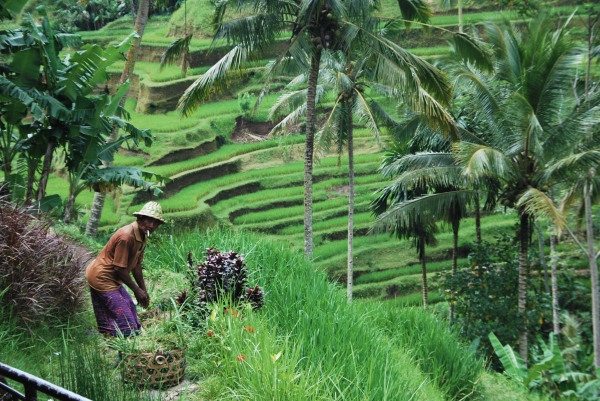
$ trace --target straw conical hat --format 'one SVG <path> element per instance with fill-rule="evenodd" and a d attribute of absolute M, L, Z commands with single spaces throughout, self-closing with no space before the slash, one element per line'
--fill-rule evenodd
<path fill-rule="evenodd" d="M 134 216 L 143 216 L 150 217 L 159 221 L 165 224 L 165 221 L 162 215 L 162 207 L 156 202 L 152 201 L 145 204 L 142 209 L 138 212 L 133 213 Z"/>

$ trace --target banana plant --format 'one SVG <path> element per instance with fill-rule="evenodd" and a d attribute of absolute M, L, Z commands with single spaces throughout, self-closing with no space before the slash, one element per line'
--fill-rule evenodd
<path fill-rule="evenodd" d="M 542 391 L 550 394 L 553 399 L 563 398 L 573 400 L 599 400 L 598 393 L 600 389 L 599 368 L 596 373 L 596 378 L 590 374 L 580 372 L 570 371 L 564 361 L 558 342 L 554 333 L 550 333 L 548 344 L 540 340 L 540 354 L 536 363 L 530 364 L 529 369 L 518 354 L 508 345 L 503 346 L 494 333 L 490 333 L 488 337 L 507 375 L 517 383 L 531 391 Z"/>
<path fill-rule="evenodd" d="M 129 81 L 126 85 L 122 85 L 113 97 L 106 95 L 91 97 L 79 97 L 74 106 L 73 114 L 77 119 L 72 125 L 78 124 L 78 134 L 70 140 L 65 148 L 66 154 L 66 166 L 69 173 L 69 195 L 65 207 L 63 221 L 69 224 L 76 196 L 85 188 L 93 188 L 101 190 L 125 184 L 135 187 L 142 187 L 157 196 L 162 194 L 156 183 L 165 183 L 168 179 L 156 174 L 136 168 L 119 166 L 103 168 L 103 163 L 111 163 L 115 152 L 126 142 L 137 145 L 142 141 L 150 146 L 152 139 L 149 130 L 141 130 L 116 115 L 128 115 L 119 106 L 121 100 L 125 95 L 129 86 Z M 107 142 L 107 138 L 115 125 L 126 133 L 115 141 Z M 158 182 L 148 182 L 153 179 Z"/>

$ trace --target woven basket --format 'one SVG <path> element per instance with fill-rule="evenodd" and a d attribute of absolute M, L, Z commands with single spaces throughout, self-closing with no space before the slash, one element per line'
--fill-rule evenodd
<path fill-rule="evenodd" d="M 186 366 L 184 349 L 174 349 L 167 351 L 160 350 L 154 353 L 149 353 L 129 354 L 124 356 L 123 362 L 124 370 L 123 375 L 125 383 L 131 383 L 143 386 L 170 387 L 179 384 L 184 376 Z"/>

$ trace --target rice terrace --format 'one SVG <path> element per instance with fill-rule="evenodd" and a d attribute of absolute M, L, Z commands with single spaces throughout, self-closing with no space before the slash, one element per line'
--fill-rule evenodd
<path fill-rule="evenodd" d="M 600 298 L 598 281 L 600 178 L 600 3 L 575 0 L 219 0 L 0 0 L 0 400 L 284 400 L 600 400 Z"/>

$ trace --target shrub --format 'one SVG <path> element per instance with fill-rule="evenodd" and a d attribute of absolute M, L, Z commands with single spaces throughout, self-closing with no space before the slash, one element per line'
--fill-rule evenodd
<path fill-rule="evenodd" d="M 15 317 L 23 324 L 37 323 L 55 318 L 65 318 L 76 312 L 82 303 L 84 285 L 83 258 L 76 256 L 67 242 L 62 238 L 52 234 L 48 223 L 36 218 L 32 213 L 30 208 L 19 206 L 0 198 L 0 298 L 2 307 L 10 308 Z"/>
<path fill-rule="evenodd" d="M 264 293 L 257 285 L 252 288 L 247 288 L 248 271 L 242 256 L 232 250 L 224 254 L 214 248 L 207 248 L 205 261 L 195 267 L 192 260 L 192 252 L 188 252 L 188 262 L 190 270 L 188 272 L 188 281 L 192 290 L 192 301 L 187 303 L 192 311 L 200 317 L 206 316 L 211 306 L 219 301 L 231 302 L 233 306 L 243 303 L 249 303 L 253 309 L 260 309 L 264 301 Z M 177 300 L 183 304 L 187 297 L 187 292 L 183 292 Z M 231 314 L 238 312 L 232 309 Z"/>
<path fill-rule="evenodd" d="M 453 276 L 446 274 L 443 295 L 455 308 L 455 323 L 461 327 L 462 334 L 470 340 L 479 342 L 481 352 L 486 356 L 492 355 L 493 349 L 486 336 L 493 331 L 502 343 L 517 344 L 519 328 L 525 318 L 531 338 L 541 331 L 545 316 L 551 316 L 549 298 L 547 294 L 528 294 L 526 316 L 518 316 L 518 249 L 512 236 L 498 237 L 496 244 L 485 243 L 472 245 L 473 252 L 469 256 L 469 268 L 459 271 Z M 494 365 L 499 366 L 496 359 Z"/>

